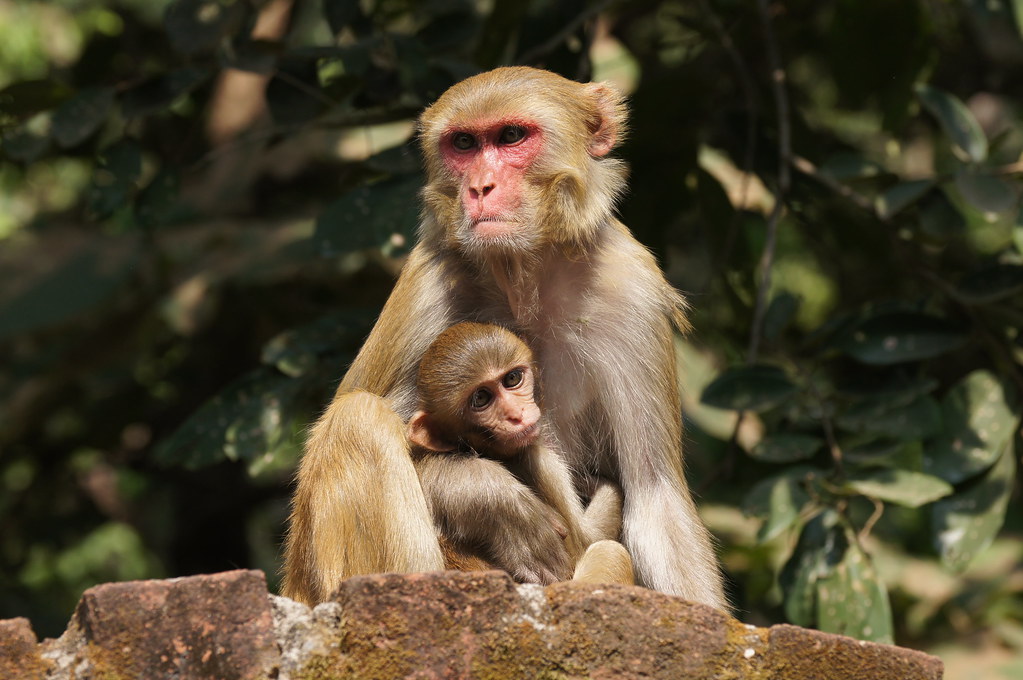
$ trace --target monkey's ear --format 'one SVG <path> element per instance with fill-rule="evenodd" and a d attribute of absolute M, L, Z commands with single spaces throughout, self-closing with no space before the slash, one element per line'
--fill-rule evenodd
<path fill-rule="evenodd" d="M 588 151 L 592 157 L 598 158 L 606 155 L 621 142 L 626 130 L 626 124 L 627 112 L 623 97 L 619 92 L 609 85 L 604 83 L 590 83 L 585 86 L 587 94 L 592 98 L 596 106 L 596 115 L 590 126 L 591 130 L 591 136 L 588 146 Z"/>
<path fill-rule="evenodd" d="M 455 446 L 438 437 L 428 415 L 422 411 L 417 411 L 410 420 L 407 426 L 407 437 L 410 443 L 434 452 L 449 452 L 454 450 Z"/>

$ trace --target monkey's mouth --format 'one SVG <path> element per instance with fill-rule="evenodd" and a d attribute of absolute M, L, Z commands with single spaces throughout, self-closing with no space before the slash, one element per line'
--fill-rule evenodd
<path fill-rule="evenodd" d="M 471 220 L 471 230 L 474 235 L 485 238 L 498 238 L 510 236 L 516 232 L 516 224 L 512 221 L 499 215 L 492 216 L 486 216 Z"/>
<path fill-rule="evenodd" d="M 539 435 L 539 422 L 536 422 L 521 431 L 516 437 L 522 447 L 528 446 L 535 442 Z"/>

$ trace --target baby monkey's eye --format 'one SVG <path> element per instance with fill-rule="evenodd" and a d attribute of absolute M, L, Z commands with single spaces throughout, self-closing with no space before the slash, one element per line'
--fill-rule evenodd
<path fill-rule="evenodd" d="M 469 400 L 469 404 L 470 408 L 477 411 L 486 408 L 494 398 L 490 391 L 484 388 L 481 388 L 474 391 Z"/>
<path fill-rule="evenodd" d="M 512 389 L 519 386 L 523 382 L 524 373 L 523 369 L 517 368 L 505 374 L 502 380 L 502 383 L 505 388 Z"/>

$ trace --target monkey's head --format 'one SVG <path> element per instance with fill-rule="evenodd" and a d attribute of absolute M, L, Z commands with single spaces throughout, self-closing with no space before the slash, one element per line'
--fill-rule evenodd
<path fill-rule="evenodd" d="M 419 134 L 429 180 L 422 193 L 425 205 L 422 238 L 444 243 L 474 257 L 502 254 L 529 255 L 543 245 L 582 246 L 612 218 L 615 204 L 625 186 L 624 165 L 607 155 L 624 137 L 627 114 L 622 96 L 609 85 L 598 83 L 581 84 L 540 69 L 507 66 L 469 78 L 449 88 L 419 119 Z"/>
<path fill-rule="evenodd" d="M 522 340 L 506 329 L 497 325 L 463 322 L 448 328 L 431 344 L 421 360 L 418 375 L 420 408 L 408 423 L 408 435 L 411 442 L 427 450 L 439 452 L 454 451 L 464 442 L 481 454 L 504 459 L 513 457 L 538 439 L 540 431 L 540 412 L 535 400 L 535 371 L 531 352 Z"/>

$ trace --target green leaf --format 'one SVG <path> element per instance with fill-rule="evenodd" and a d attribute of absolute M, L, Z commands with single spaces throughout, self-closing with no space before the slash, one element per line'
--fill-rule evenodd
<path fill-rule="evenodd" d="M 376 315 L 371 311 L 347 310 L 329 315 L 300 328 L 289 330 L 276 336 L 264 345 L 262 353 L 262 363 L 274 366 L 283 373 L 292 377 L 297 377 L 318 366 L 320 356 L 336 351 L 363 338 L 371 328 Z"/>
<path fill-rule="evenodd" d="M 176 100 L 200 86 L 212 76 L 212 71 L 206 68 L 186 67 L 150 79 L 124 93 L 121 100 L 123 116 L 129 119 L 142 117 L 168 109 Z"/>
<path fill-rule="evenodd" d="M 188 55 L 213 51 L 220 43 L 222 39 L 240 26 L 245 15 L 245 3 L 240 0 L 176 0 L 167 7 L 164 17 L 164 26 L 173 48 L 180 53 Z"/>
<path fill-rule="evenodd" d="M 3 133 L 2 142 L 2 149 L 5 156 L 11 160 L 26 163 L 31 163 L 39 159 L 50 147 L 51 141 L 48 135 L 35 131 L 27 125 L 21 125 Z"/>
<path fill-rule="evenodd" d="M 131 273 L 137 253 L 115 259 L 106 260 L 100 250 L 87 250 L 70 259 L 35 285 L 0 308 L 0 340 L 17 335 L 56 325 L 69 320 L 107 301 L 124 285 Z"/>
<path fill-rule="evenodd" d="M 297 401 L 306 385 L 303 381 L 290 379 L 267 367 L 261 367 L 241 377 L 203 405 L 177 429 L 174 434 L 157 447 L 154 455 L 159 464 L 179 465 L 188 469 L 196 469 L 228 459 L 247 461 L 253 470 L 272 463 L 274 458 L 297 451 L 300 446 L 303 418 L 296 418 Z"/>
<path fill-rule="evenodd" d="M 777 339 L 792 320 L 799 308 L 802 298 L 789 292 L 781 292 L 772 299 L 765 313 L 763 325 L 765 339 L 772 341 Z"/>
<path fill-rule="evenodd" d="M 943 432 L 925 447 L 924 470 L 953 484 L 957 484 L 987 469 L 1001 454 L 1006 444 L 1013 436 L 1019 417 L 1008 404 L 1002 384 L 992 373 L 980 370 L 969 374 L 948 393 L 942 403 Z"/>
<path fill-rule="evenodd" d="M 734 367 L 726 370 L 706 387 L 701 396 L 701 401 L 709 406 L 734 410 L 749 410 L 758 411 L 768 409 L 779 404 L 798 390 L 797 386 L 790 381 L 782 369 L 766 365 L 756 365 L 747 367 Z"/>
<path fill-rule="evenodd" d="M 934 180 L 916 180 L 899 183 L 879 195 L 875 202 L 875 208 L 879 216 L 885 219 L 892 217 L 927 194 L 935 185 Z"/>
<path fill-rule="evenodd" d="M 95 219 L 104 219 L 127 204 L 137 190 L 137 185 L 142 169 L 142 152 L 137 143 L 132 140 L 122 140 L 104 151 L 101 155 L 94 171 L 88 197 L 89 214 Z"/>
<path fill-rule="evenodd" d="M 995 219 L 999 216 L 1007 213 L 1017 207 L 1018 193 L 1015 185 L 1003 178 L 986 174 L 979 174 L 970 170 L 965 169 L 957 172 L 954 181 L 957 189 L 965 200 L 988 219 Z"/>
<path fill-rule="evenodd" d="M 1018 35 L 1023 36 L 1023 0 L 1011 0 L 1012 13 L 1014 17 Z"/>
<path fill-rule="evenodd" d="M 852 153 L 838 153 L 827 158 L 818 168 L 819 174 L 839 182 L 843 182 L 851 180 L 875 177 L 883 173 L 883 168 L 876 163 L 858 154 Z"/>
<path fill-rule="evenodd" d="M 162 167 L 150 182 L 139 194 L 135 203 L 135 218 L 138 226 L 145 228 L 164 226 L 178 221 L 184 213 L 180 200 L 180 177 L 175 169 L 167 167 Z"/>
<path fill-rule="evenodd" d="M 908 312 L 882 312 L 863 321 L 844 337 L 840 345 L 845 352 L 863 363 L 875 365 L 887 365 L 932 358 L 958 348 L 966 341 L 968 334 L 945 319 L 924 314 Z"/>
<path fill-rule="evenodd" d="M 1003 446 L 997 461 L 988 472 L 961 491 L 936 503 L 932 510 L 932 525 L 935 545 L 943 563 L 949 568 L 957 572 L 963 571 L 977 555 L 989 546 L 1003 524 L 1014 484 L 1016 461 L 1011 438 Z"/>
<path fill-rule="evenodd" d="M 114 102 L 114 91 L 108 87 L 83 90 L 77 95 L 59 106 L 54 112 L 51 125 L 51 136 L 58 145 L 65 148 L 77 146 L 100 128 L 105 122 Z"/>
<path fill-rule="evenodd" d="M 327 257 L 366 249 L 404 247 L 411 243 L 419 217 L 418 191 L 423 182 L 420 175 L 400 177 L 370 185 L 358 187 L 330 205 L 318 218 L 313 238 L 315 248 Z"/>
<path fill-rule="evenodd" d="M 361 15 L 360 5 L 358 0 L 323 0 L 323 13 L 333 34 L 337 34 L 357 18 Z"/>
<path fill-rule="evenodd" d="M 757 516 L 766 520 L 758 532 L 758 542 L 763 543 L 773 539 L 795 524 L 804 508 L 811 502 L 811 498 L 804 488 L 804 483 L 808 475 L 812 473 L 810 468 L 799 468 L 757 483 L 743 501 L 743 511 L 748 516 Z"/>
<path fill-rule="evenodd" d="M 886 644 L 893 644 L 893 622 L 889 598 L 885 584 L 878 574 L 868 554 L 859 549 L 854 542 L 849 541 L 841 561 L 827 572 L 817 583 L 817 626 L 823 631 Z"/>
<path fill-rule="evenodd" d="M 972 302 L 985 303 L 997 301 L 1023 292 L 1023 266 L 1010 264 L 997 264 L 971 274 L 963 279 L 958 288 L 962 297 Z"/>
<path fill-rule="evenodd" d="M 967 160 L 977 163 L 985 161 L 988 154 L 988 143 L 981 127 L 973 115 L 960 99 L 944 91 L 921 83 L 916 89 L 922 104 L 939 122 L 952 143 L 956 151 Z"/>
<path fill-rule="evenodd" d="M 952 485 L 936 477 L 914 471 L 888 468 L 880 468 L 872 470 L 852 472 L 847 479 L 844 487 L 869 497 L 911 508 L 915 508 L 952 494 Z"/>
<path fill-rule="evenodd" d="M 72 90 L 62 83 L 51 80 L 29 80 L 9 84 L 0 90 L 0 113 L 21 119 L 29 117 L 37 113 L 51 109 L 61 104 L 73 94 Z"/>
<path fill-rule="evenodd" d="M 784 593 L 784 607 L 787 619 L 793 624 L 806 627 L 815 626 L 817 615 L 818 582 L 826 578 L 833 565 L 838 563 L 845 552 L 848 541 L 838 522 L 837 512 L 826 510 L 815 517 L 804 526 L 796 546 L 781 572 L 779 581 Z"/>
<path fill-rule="evenodd" d="M 267 85 L 266 94 L 267 104 L 271 115 L 277 125 L 294 126 L 306 124 L 319 116 L 326 108 L 329 102 L 321 88 L 316 62 L 310 59 L 283 58 L 277 73 Z"/>
<path fill-rule="evenodd" d="M 948 198 L 942 190 L 930 194 L 922 200 L 919 209 L 920 226 L 922 234 L 929 239 L 939 243 L 943 243 L 964 233 L 966 229 L 967 223 L 964 217 Z"/>
<path fill-rule="evenodd" d="M 824 441 L 818 436 L 794 433 L 776 433 L 767 436 L 756 445 L 750 453 L 751 457 L 767 462 L 780 463 L 792 462 L 809 459 L 824 446 Z"/>
<path fill-rule="evenodd" d="M 863 399 L 836 417 L 836 424 L 849 431 L 881 435 L 903 440 L 912 440 L 926 438 L 936 433 L 940 428 L 940 409 L 937 402 L 929 396 L 920 397 L 906 404 L 887 397 L 883 396 L 876 399 Z"/>

